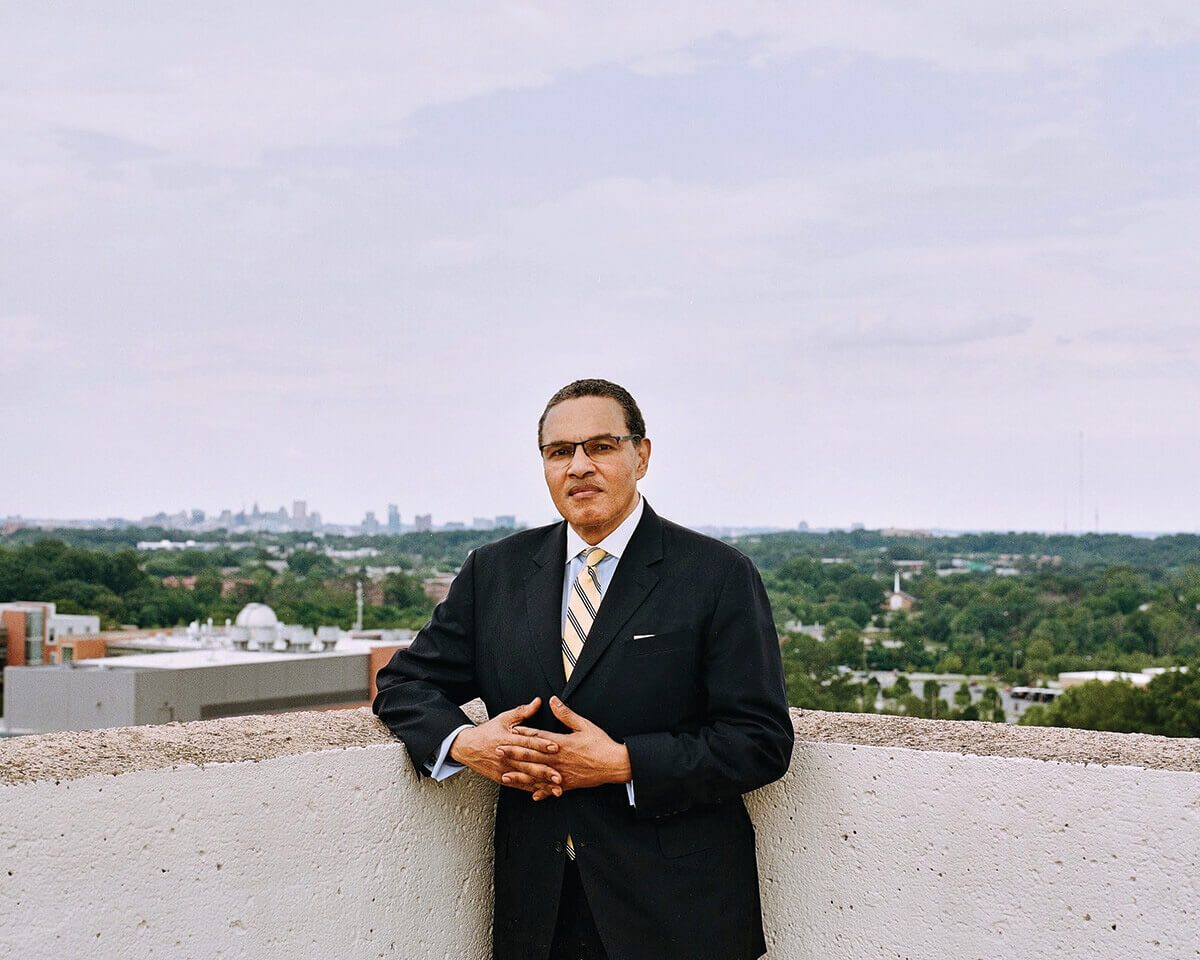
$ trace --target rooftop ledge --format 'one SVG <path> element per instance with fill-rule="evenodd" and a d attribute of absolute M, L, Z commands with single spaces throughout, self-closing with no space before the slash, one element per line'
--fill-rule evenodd
<path fill-rule="evenodd" d="M 367 709 L 285 714 L 53 734 L 0 741 L 0 936 L 17 956 L 134 956 L 487 958 L 493 786 L 468 774 L 440 784 L 415 778 L 401 746 Z M 1195 931 L 1200 895 L 1200 740 L 793 710 L 798 745 L 788 776 L 748 797 L 758 839 L 762 894 L 771 958 L 952 957 L 1200 957 Z"/>
<path fill-rule="evenodd" d="M 368 708 L 247 716 L 204 721 L 65 732 L 0 740 L 0 786 L 47 780 L 62 781 L 100 774 L 118 774 L 180 766 L 259 761 L 322 750 L 398 743 Z M 1046 727 L 1030 727 L 970 721 L 940 721 L 901 717 L 792 709 L 791 714 L 798 741 L 917 750 L 1083 764 L 1106 764 L 1200 773 L 1200 740 Z M 476 705 L 475 719 L 484 718 Z"/>

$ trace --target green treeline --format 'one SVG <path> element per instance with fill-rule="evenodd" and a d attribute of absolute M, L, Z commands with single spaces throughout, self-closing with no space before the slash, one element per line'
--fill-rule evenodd
<path fill-rule="evenodd" d="M 356 617 L 355 573 L 312 551 L 297 551 L 287 560 L 287 567 L 278 573 L 265 564 L 268 556 L 261 548 L 233 551 L 225 549 L 156 554 L 142 561 L 136 552 L 128 549 L 111 552 L 69 546 L 57 539 L 43 539 L 22 547 L 0 548 L 0 600 L 38 600 L 55 602 L 60 613 L 98 614 L 105 630 L 119 626 L 169 627 L 211 617 L 218 623 L 234 618 L 246 603 L 254 601 L 270 604 L 282 622 L 309 626 L 336 625 L 347 629 Z M 420 627 L 427 619 L 433 608 L 415 575 L 405 571 L 388 574 L 383 583 L 383 606 L 366 606 L 363 627 Z M 194 589 L 164 586 L 162 578 L 172 576 L 196 576 Z"/>
<path fill-rule="evenodd" d="M 1179 575 L 1157 582 L 1130 567 L 1113 567 L 1088 573 L 1044 572 L 1023 576 L 961 575 L 942 578 L 928 573 L 903 584 L 917 602 L 912 614 L 882 612 L 885 584 L 845 564 L 828 565 L 801 556 L 763 573 L 779 622 L 822 623 L 834 662 L 856 667 L 997 675 L 1013 682 L 1034 682 L 1067 670 L 1110 669 L 1135 671 L 1150 666 L 1183 663 L 1200 657 L 1200 567 L 1187 567 Z"/>
<path fill-rule="evenodd" d="M 984 701 L 971 705 L 969 689 L 960 690 L 953 704 L 938 699 L 935 682 L 910 691 L 903 675 L 894 690 L 880 691 L 874 680 L 857 680 L 846 669 L 963 673 L 1005 684 L 1041 685 L 1065 671 L 1104 669 L 1135 672 L 1147 667 L 1191 665 L 1191 673 L 1169 673 L 1143 689 L 1095 684 L 1069 691 L 1054 704 L 1026 711 L 1022 722 L 1197 736 L 1189 720 L 1200 708 L 1200 688 L 1187 678 L 1200 674 L 1200 537 L 1174 537 L 1144 540 L 1126 537 L 1047 538 L 1034 535 L 984 535 L 943 540 L 897 541 L 861 531 L 835 537 L 789 534 L 745 538 L 736 544 L 758 562 L 784 639 L 782 648 L 791 701 L 796 706 L 843 711 L 871 711 L 881 693 L 885 712 L 956 719 L 1002 719 L 986 684 Z M 926 560 L 927 571 L 904 582 L 903 590 L 915 599 L 912 613 L 884 611 L 895 560 Z M 956 557 L 991 563 L 1001 554 L 1022 572 L 1015 577 L 983 572 L 938 576 L 933 570 Z M 823 641 L 800 631 L 817 624 L 823 628 Z"/>
<path fill-rule="evenodd" d="M 847 558 L 855 563 L 868 562 L 889 566 L 892 560 L 924 560 L 932 565 L 956 557 L 991 557 L 1020 554 L 1023 558 L 1047 556 L 1061 558 L 1062 568 L 1080 571 L 1112 566 L 1130 566 L 1154 578 L 1172 574 L 1189 565 L 1200 565 L 1200 534 L 1177 534 L 1148 538 L 1120 534 L 1048 535 L 1033 533 L 983 533 L 929 538 L 885 537 L 878 531 L 861 530 L 849 532 L 810 533 L 790 532 L 738 538 L 732 541 L 763 569 L 771 569 L 796 556 Z M 1031 562 L 1022 559 L 1016 565 L 1026 569 Z"/>
<path fill-rule="evenodd" d="M 1146 687 L 1137 687 L 1128 681 L 1092 682 L 1067 689 L 1054 703 L 1032 706 L 1021 718 L 1021 724 L 1068 727 L 1120 732 L 1138 732 L 1173 737 L 1200 737 L 1200 670 L 1195 665 L 1187 672 L 1172 671 L 1158 675 Z"/>
<path fill-rule="evenodd" d="M 890 713 L 968 719 L 998 719 L 991 684 L 1041 684 L 1063 671 L 1101 669 L 1129 671 L 1191 664 L 1191 673 L 1167 673 L 1143 689 L 1120 683 L 1073 688 L 1051 705 L 1026 711 L 1025 722 L 1198 736 L 1200 657 L 1200 537 L 1185 535 L 1145 539 L 1116 535 L 1060 536 L 988 534 L 922 539 L 886 538 L 871 530 L 829 534 L 781 533 L 733 540 L 758 565 L 774 606 L 792 701 L 797 706 L 839 710 L 873 709 L 878 695 Z M 383 605 L 365 607 L 366 627 L 420 627 L 433 610 L 420 585 L 429 573 L 456 571 L 470 550 L 508 531 L 465 531 L 319 538 L 306 533 L 197 535 L 155 528 L 120 530 L 15 531 L 0 546 L 0 600 L 54 600 L 65 613 L 94 613 L 106 629 L 123 624 L 166 628 L 211 617 L 219 624 L 253 600 L 270 604 L 284 623 L 349 626 L 355 617 L 354 586 L 366 565 L 396 568 L 383 582 Z M 853 678 L 847 669 L 966 674 L 980 679 L 985 699 L 973 704 L 966 684 L 948 704 L 931 682 L 913 691 L 904 676 L 888 691 Z M 883 610 L 896 561 L 925 560 L 926 570 L 903 584 L 916 603 L 910 613 Z M 935 569 L 952 563 L 1015 567 L 1015 577 L 982 572 L 937 576 Z M 198 541 L 198 549 L 137 553 L 136 542 L 190 537 Z M 192 589 L 162 583 L 168 577 L 196 577 Z M 802 631 L 820 623 L 823 641 Z"/>

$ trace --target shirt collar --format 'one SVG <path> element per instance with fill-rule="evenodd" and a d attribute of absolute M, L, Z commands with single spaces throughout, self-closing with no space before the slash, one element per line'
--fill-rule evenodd
<path fill-rule="evenodd" d="M 626 548 L 642 516 L 644 509 L 644 500 L 639 493 L 638 503 L 628 517 L 613 531 L 595 546 L 604 549 L 608 555 L 619 560 Z M 566 560 L 568 564 L 584 550 L 592 547 L 567 523 L 567 531 Z"/>

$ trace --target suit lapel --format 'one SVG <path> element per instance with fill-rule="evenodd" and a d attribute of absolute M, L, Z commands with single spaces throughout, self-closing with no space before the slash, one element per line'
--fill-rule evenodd
<path fill-rule="evenodd" d="M 562 523 L 552 528 L 538 552 L 531 559 L 530 570 L 525 579 L 525 598 L 528 627 L 527 635 L 536 659 L 540 664 L 550 688 L 557 693 L 561 692 L 566 681 L 562 658 L 561 608 L 566 559 L 566 524 Z"/>
<path fill-rule="evenodd" d="M 650 566 L 662 558 L 662 522 L 646 502 L 643 514 L 608 586 L 575 668 L 561 695 L 564 701 L 577 689 L 595 664 L 612 643 L 618 633 L 650 594 L 659 580 L 659 574 Z M 562 557 L 565 565 L 565 530 Z M 559 664 L 560 681 L 565 674 Z M 558 598 L 561 605 L 561 582 Z"/>

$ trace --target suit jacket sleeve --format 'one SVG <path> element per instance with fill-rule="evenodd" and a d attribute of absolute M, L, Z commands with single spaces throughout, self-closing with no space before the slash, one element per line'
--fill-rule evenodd
<path fill-rule="evenodd" d="M 645 733 L 626 737 L 636 794 L 636 811 L 639 818 L 664 816 L 686 810 L 696 804 L 722 802 L 780 778 L 789 766 L 794 739 L 777 637 L 769 602 L 757 571 L 749 559 L 740 555 L 732 566 L 721 589 L 705 645 L 703 679 L 708 706 L 704 724 L 695 730 Z"/>
<path fill-rule="evenodd" d="M 396 736 L 402 739 L 418 772 L 427 776 L 426 761 L 435 756 L 443 740 L 459 726 L 473 724 L 460 705 L 478 697 L 474 627 L 474 556 L 472 552 L 455 578 L 445 600 L 436 607 L 430 622 L 421 630 L 408 649 L 398 651 L 377 674 L 377 693 L 372 706 L 374 712 Z"/>

